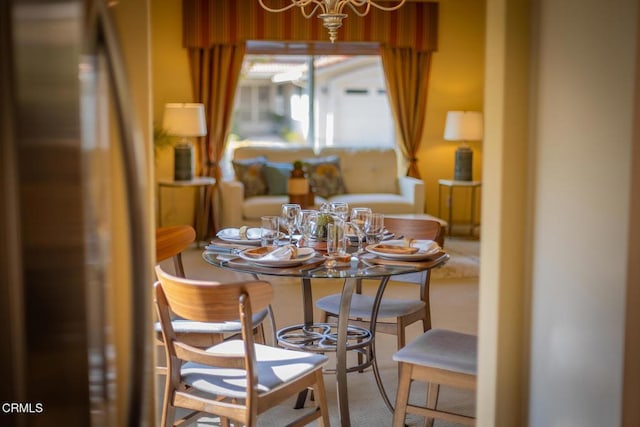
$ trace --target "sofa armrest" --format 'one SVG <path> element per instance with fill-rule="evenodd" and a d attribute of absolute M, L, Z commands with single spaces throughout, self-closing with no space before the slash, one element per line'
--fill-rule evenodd
<path fill-rule="evenodd" d="M 425 189 L 424 182 L 420 179 L 406 176 L 398 177 L 398 185 L 400 193 L 403 197 L 411 201 L 413 205 L 413 213 L 424 213 L 425 195 Z"/>
<path fill-rule="evenodd" d="M 220 228 L 231 227 L 240 227 L 242 224 L 242 218 L 244 194 L 244 186 L 241 181 L 230 180 L 226 181 L 221 181 L 219 186 L 220 192 L 220 208 L 221 212 L 220 219 Z"/>

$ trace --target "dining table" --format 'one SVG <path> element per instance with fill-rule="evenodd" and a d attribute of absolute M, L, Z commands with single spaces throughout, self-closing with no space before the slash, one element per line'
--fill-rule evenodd
<path fill-rule="evenodd" d="M 318 251 L 304 258 L 303 262 L 292 265 L 288 262 L 285 266 L 260 265 L 243 256 L 241 252 L 250 247 L 216 239 L 206 246 L 202 254 L 203 259 L 213 266 L 236 272 L 250 274 L 257 279 L 261 275 L 295 278 L 300 279 L 302 290 L 303 318 L 302 323 L 287 326 L 276 331 L 275 338 L 278 345 L 288 348 L 325 353 L 335 352 L 336 365 L 335 369 L 337 392 L 337 404 L 341 426 L 346 427 L 351 425 L 348 394 L 348 372 L 361 371 L 368 366 L 372 367 L 377 387 L 387 407 L 393 412 L 393 407 L 383 384 L 376 359 L 375 344 L 375 333 L 378 310 L 386 287 L 390 279 L 394 276 L 427 271 L 444 265 L 449 259 L 449 255 L 444 251 L 440 251 L 429 258 L 416 261 L 402 261 L 377 256 L 371 253 L 352 253 L 348 261 L 335 266 L 326 262 L 326 258 L 322 252 Z M 336 323 L 314 322 L 312 289 L 311 281 L 317 279 L 343 279 L 341 291 L 340 312 Z M 348 323 L 352 296 L 363 279 L 372 279 L 378 282 L 374 304 L 368 328 L 357 327 Z M 351 351 L 357 351 L 365 356 L 359 364 L 351 367 L 347 365 L 347 354 Z"/>

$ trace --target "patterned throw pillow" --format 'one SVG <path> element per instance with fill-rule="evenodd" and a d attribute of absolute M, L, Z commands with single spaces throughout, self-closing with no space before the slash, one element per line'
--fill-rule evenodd
<path fill-rule="evenodd" d="M 233 166 L 237 180 L 243 183 L 244 187 L 244 194 L 245 198 L 267 194 L 267 185 L 263 175 L 263 168 L 267 158 L 261 156 L 256 158 L 232 161 Z"/>
<path fill-rule="evenodd" d="M 267 185 L 268 195 L 284 195 L 288 194 L 288 181 L 294 166 L 290 163 L 276 163 L 267 161 L 263 168 L 263 172 Z"/>
<path fill-rule="evenodd" d="M 336 155 L 320 158 L 313 158 L 302 160 L 304 168 L 316 195 L 326 198 L 338 194 L 342 194 L 346 193 L 341 171 L 339 159 Z"/>

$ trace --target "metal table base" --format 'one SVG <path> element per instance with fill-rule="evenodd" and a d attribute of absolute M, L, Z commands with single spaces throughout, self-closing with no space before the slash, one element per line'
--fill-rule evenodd
<path fill-rule="evenodd" d="M 341 425 L 345 427 L 350 426 L 347 380 L 347 373 L 361 370 L 368 366 L 372 367 L 377 387 L 388 409 L 393 412 L 394 408 L 386 392 L 377 364 L 375 346 L 375 339 L 376 321 L 383 294 L 390 277 L 381 277 L 377 291 L 369 328 L 367 329 L 349 325 L 348 321 L 352 297 L 355 290 L 362 279 L 354 278 L 346 278 L 344 282 L 341 297 L 339 320 L 335 329 L 331 328 L 327 331 L 328 339 L 317 335 L 317 325 L 322 331 L 326 330 L 322 325 L 332 326 L 332 324 L 318 324 L 313 322 L 313 310 L 311 290 L 311 282 L 309 278 L 302 278 L 303 290 L 304 324 L 280 330 L 278 334 L 284 336 L 294 331 L 307 330 L 314 333 L 305 339 L 316 338 L 309 341 L 310 346 L 300 348 L 306 351 L 336 351 L 336 372 L 337 401 L 340 415 Z M 358 351 L 366 348 L 366 358 L 364 363 L 351 367 L 347 366 L 347 351 Z M 330 344 L 325 349 L 317 344 L 322 341 L 324 345 Z M 293 344 L 288 343 L 284 345 L 300 345 L 301 341 Z M 359 336 L 363 342 L 356 341 Z"/>

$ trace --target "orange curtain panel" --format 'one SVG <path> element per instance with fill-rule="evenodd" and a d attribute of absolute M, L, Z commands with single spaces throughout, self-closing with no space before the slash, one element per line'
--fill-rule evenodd
<path fill-rule="evenodd" d="M 218 164 L 222 156 L 232 119 L 235 93 L 244 57 L 245 45 L 243 44 L 215 45 L 206 49 L 192 48 L 188 49 L 194 99 L 204 104 L 207 115 L 207 131 L 203 171 L 206 176 L 211 176 L 217 179 L 221 178 Z"/>
<path fill-rule="evenodd" d="M 233 113 L 235 93 L 243 61 L 245 49 L 245 43 L 239 44 L 215 45 L 205 49 L 197 48 L 188 49 L 191 77 L 195 100 L 204 104 L 207 117 L 207 134 L 205 138 L 204 152 L 201 157 L 203 162 L 203 175 L 217 178 L 213 188 L 207 187 L 205 197 L 205 203 L 212 208 L 207 222 L 210 230 L 217 231 L 215 215 L 217 203 L 216 199 L 218 182 L 221 178 L 220 160 L 223 154 L 231 124 Z"/>
<path fill-rule="evenodd" d="M 417 165 L 417 156 L 424 128 L 426 110 L 431 58 L 431 52 L 423 52 L 408 48 L 396 48 L 383 45 L 381 52 L 384 71 L 391 108 L 394 115 L 397 131 L 401 139 L 398 145 L 409 164 L 407 175 L 416 178 L 421 178 Z"/>

